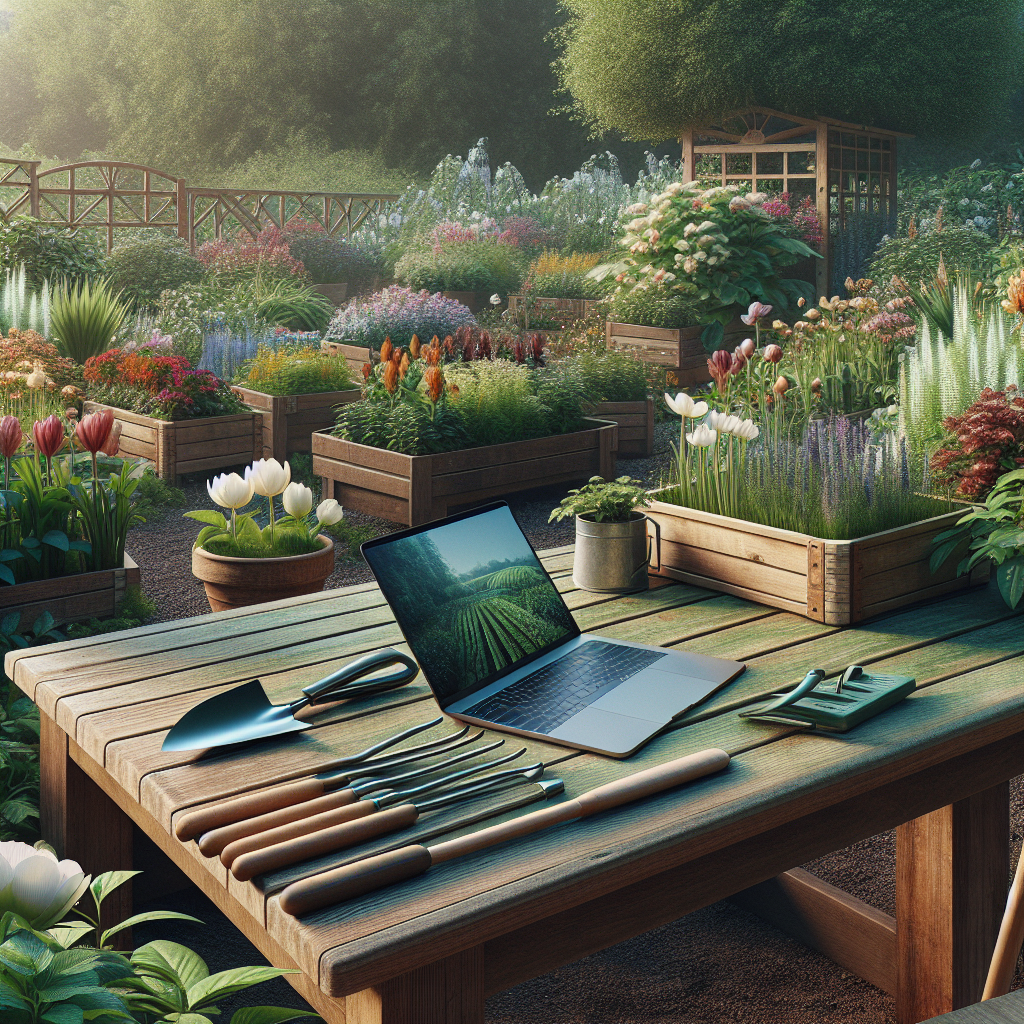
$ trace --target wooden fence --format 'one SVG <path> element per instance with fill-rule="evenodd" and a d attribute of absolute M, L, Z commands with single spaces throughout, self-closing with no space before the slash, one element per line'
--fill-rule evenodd
<path fill-rule="evenodd" d="M 254 236 L 271 225 L 281 228 L 296 219 L 320 225 L 328 235 L 343 233 L 348 237 L 369 217 L 380 216 L 386 203 L 396 200 L 397 195 L 197 187 L 152 167 L 116 161 L 88 161 L 39 170 L 40 161 L 0 159 L 0 220 L 7 222 L 15 216 L 28 214 L 56 227 L 103 232 L 108 252 L 113 246 L 116 229 L 149 227 L 170 230 L 194 247 L 205 238 L 231 237 L 243 230 Z"/>

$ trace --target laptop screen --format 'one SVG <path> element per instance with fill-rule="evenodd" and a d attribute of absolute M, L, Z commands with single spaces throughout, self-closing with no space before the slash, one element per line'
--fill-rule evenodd
<path fill-rule="evenodd" d="M 580 634 L 573 618 L 506 505 L 457 516 L 436 526 L 423 527 L 367 542 L 361 549 L 394 613 L 398 624 L 441 705 L 491 682 L 512 669 Z"/>

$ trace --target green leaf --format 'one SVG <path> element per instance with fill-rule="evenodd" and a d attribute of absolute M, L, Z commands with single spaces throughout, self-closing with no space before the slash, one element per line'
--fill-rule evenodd
<path fill-rule="evenodd" d="M 65 552 L 69 551 L 70 543 L 67 534 L 59 530 L 50 530 L 41 538 L 42 543 L 58 549 Z"/>
<path fill-rule="evenodd" d="M 209 976 L 209 971 L 201 957 L 186 947 L 168 940 L 155 940 L 136 950 L 131 957 L 131 963 L 139 968 L 153 965 L 161 968 L 175 978 L 185 990 Z"/>
<path fill-rule="evenodd" d="M 1024 554 L 1009 560 L 998 566 L 995 573 L 998 589 L 1005 602 L 1011 609 L 1015 609 L 1024 595 Z"/>
<path fill-rule="evenodd" d="M 28 930 L 20 930 L 13 933 L 0 947 L 0 962 L 16 973 L 26 976 L 39 973 L 49 965 L 55 955 L 37 934 Z"/>
<path fill-rule="evenodd" d="M 60 1005 L 52 1006 L 40 1016 L 40 1020 L 49 1024 L 83 1024 L 84 1014 L 82 1008 L 72 1004 L 65 1003 Z"/>
<path fill-rule="evenodd" d="M 167 920 L 173 920 L 186 921 L 199 924 L 204 924 L 201 920 L 186 914 L 172 911 L 153 911 L 134 915 L 105 931 L 101 939 L 101 945 L 106 946 L 110 938 L 122 931 L 140 924 L 154 921 Z"/>
<path fill-rule="evenodd" d="M 15 585 L 16 580 L 11 570 L 5 565 L 0 564 L 0 578 L 9 585 Z"/>
<path fill-rule="evenodd" d="M 83 921 L 71 921 L 59 924 L 48 929 L 48 933 L 62 946 L 68 950 L 93 930 L 93 926 Z"/>
<path fill-rule="evenodd" d="M 9 636 L 15 633 L 20 623 L 21 611 L 19 610 L 7 614 L 0 621 L 0 631 L 5 635 Z"/>
<path fill-rule="evenodd" d="M 303 1017 L 318 1017 L 319 1015 L 312 1012 L 281 1007 L 257 1006 L 255 1007 L 244 1007 L 236 1010 L 231 1019 L 231 1024 L 279 1024 Z"/>
<path fill-rule="evenodd" d="M 267 967 L 244 967 L 224 971 L 207 977 L 187 987 L 187 994 L 189 1009 L 199 1009 L 231 994 L 286 974 L 297 972 Z"/>
<path fill-rule="evenodd" d="M 102 873 L 95 878 L 89 887 L 95 901 L 99 904 L 112 892 L 143 872 L 136 870 L 134 871 L 110 871 Z"/>
<path fill-rule="evenodd" d="M 227 528 L 228 523 L 226 518 L 223 514 L 213 510 L 198 510 L 185 513 L 184 516 L 209 525 L 218 526 L 223 530 Z"/>

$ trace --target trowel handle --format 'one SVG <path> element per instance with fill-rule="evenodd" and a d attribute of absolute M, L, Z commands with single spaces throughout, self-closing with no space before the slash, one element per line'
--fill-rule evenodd
<path fill-rule="evenodd" d="M 313 705 L 330 701 L 378 693 L 405 685 L 414 679 L 419 670 L 415 661 L 405 654 L 390 647 L 366 655 L 352 662 L 328 676 L 303 688 L 306 699 L 303 703 Z M 361 684 L 355 681 L 384 665 L 396 663 L 401 667 L 392 672 Z"/>

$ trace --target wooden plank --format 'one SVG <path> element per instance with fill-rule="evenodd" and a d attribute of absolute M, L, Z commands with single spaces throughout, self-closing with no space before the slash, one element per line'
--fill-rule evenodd
<path fill-rule="evenodd" d="M 901 1024 L 910 1024 L 979 1001 L 1002 916 L 1009 866 L 1009 783 L 1003 782 L 900 826 L 897 830 L 897 864 L 896 887 L 897 913 L 900 924 L 897 939 L 898 980 L 896 1017 Z"/>
<path fill-rule="evenodd" d="M 179 439 L 177 446 L 177 464 L 179 468 L 201 461 L 209 461 L 216 458 L 235 456 L 244 461 L 251 460 L 252 450 L 251 429 L 244 434 L 235 436 L 223 436 L 194 442 L 184 443 Z M 188 472 L 184 468 L 180 472 Z"/>
<path fill-rule="evenodd" d="M 896 919 L 812 875 L 801 868 L 795 868 L 735 895 L 730 899 L 738 906 L 761 917 L 804 945 L 823 953 L 840 966 L 890 994 L 896 992 Z"/>
<path fill-rule="evenodd" d="M 369 468 L 409 478 L 408 464 L 413 457 L 396 452 L 346 441 L 328 434 L 318 432 L 313 439 L 313 453 L 325 458 L 347 463 L 361 464 Z"/>
<path fill-rule="evenodd" d="M 1017 990 L 1003 996 L 981 1003 L 966 1007 L 954 1012 L 930 1019 L 926 1024 L 1019 1024 L 1024 1017 L 1024 990 Z"/>
<path fill-rule="evenodd" d="M 407 499 L 410 476 L 394 474 L 390 472 L 362 466 L 354 463 L 342 462 L 317 454 L 314 441 L 313 456 L 313 473 L 330 478 L 342 486 L 357 491 L 378 492 L 385 496 Z"/>

